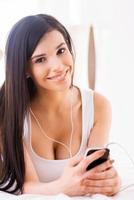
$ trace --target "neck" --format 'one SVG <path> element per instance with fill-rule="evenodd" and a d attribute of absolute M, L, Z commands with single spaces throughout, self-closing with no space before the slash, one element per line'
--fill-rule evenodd
<path fill-rule="evenodd" d="M 42 110 L 46 112 L 51 112 L 51 111 L 53 112 L 63 110 L 63 108 L 68 107 L 70 107 L 70 100 L 72 93 L 73 87 L 68 89 L 67 89 L 63 91 L 47 91 L 40 93 L 39 92 L 37 96 L 31 103 L 32 110 L 33 109 Z"/>

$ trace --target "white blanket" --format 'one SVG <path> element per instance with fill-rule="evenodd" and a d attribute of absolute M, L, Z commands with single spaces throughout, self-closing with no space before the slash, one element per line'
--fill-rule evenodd
<path fill-rule="evenodd" d="M 17 196 L 9 194 L 4 192 L 0 192 L 0 200 L 133 200 L 134 198 L 134 187 L 131 187 L 127 189 L 112 197 L 108 197 L 103 195 L 97 194 L 99 195 L 94 195 L 90 197 L 85 196 L 81 197 L 69 197 L 63 194 L 61 194 L 53 196 L 38 195 L 26 194 L 21 195 Z"/>

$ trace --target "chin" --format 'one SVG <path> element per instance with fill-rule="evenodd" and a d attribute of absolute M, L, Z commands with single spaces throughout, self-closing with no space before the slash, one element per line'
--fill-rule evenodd
<path fill-rule="evenodd" d="M 67 90 L 71 88 L 71 80 L 70 82 L 66 84 L 61 84 L 60 86 L 60 84 L 56 86 L 53 87 L 53 90 L 57 91 L 55 90 L 59 91 L 63 91 Z"/>
<path fill-rule="evenodd" d="M 64 91 L 70 89 L 71 85 L 69 84 L 70 85 L 66 85 L 59 87 L 55 88 L 60 91 Z"/>

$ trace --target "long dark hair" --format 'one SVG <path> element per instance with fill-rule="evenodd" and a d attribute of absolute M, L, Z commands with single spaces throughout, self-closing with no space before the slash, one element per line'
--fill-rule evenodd
<path fill-rule="evenodd" d="M 6 76 L 5 81 L 0 90 L 0 190 L 5 191 L 11 193 L 19 193 L 23 191 L 23 187 L 25 176 L 25 164 L 24 160 L 23 137 L 23 126 L 25 117 L 28 110 L 29 104 L 32 99 L 36 93 L 36 89 L 34 84 L 31 78 L 26 78 L 26 74 L 28 67 L 29 60 L 31 57 L 39 41 L 43 36 L 44 34 L 49 32 L 55 29 L 59 31 L 63 36 L 68 47 L 73 57 L 72 42 L 70 36 L 68 32 L 64 26 L 58 21 L 53 17 L 49 15 L 39 14 L 25 17 L 16 23 L 11 30 L 8 37 L 7 41 L 5 54 L 6 62 Z"/>

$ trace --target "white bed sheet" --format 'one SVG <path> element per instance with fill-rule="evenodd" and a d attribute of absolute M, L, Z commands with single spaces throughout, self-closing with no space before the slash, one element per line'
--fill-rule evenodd
<path fill-rule="evenodd" d="M 53 196 L 38 195 L 28 194 L 19 195 L 19 196 L 9 194 L 4 192 L 0 192 L 0 200 L 133 200 L 134 198 L 134 186 L 132 187 L 131 187 L 123 191 L 112 197 L 108 197 L 103 195 L 97 194 L 99 195 L 94 195 L 90 197 L 85 196 L 81 197 L 69 197 L 63 194 L 61 194 Z"/>

